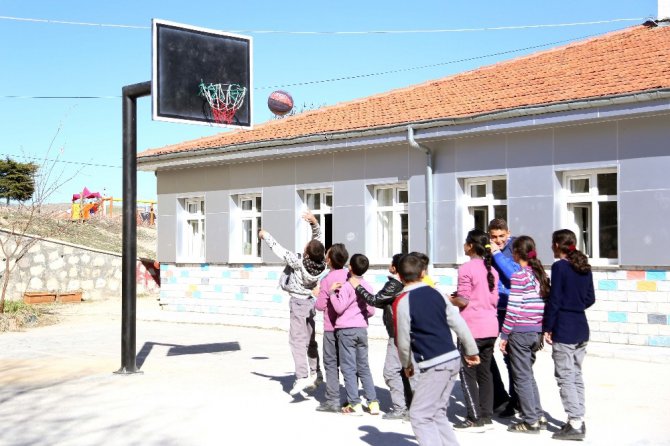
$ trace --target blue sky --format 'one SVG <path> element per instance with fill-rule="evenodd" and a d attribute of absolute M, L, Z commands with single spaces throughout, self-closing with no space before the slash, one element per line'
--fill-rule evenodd
<path fill-rule="evenodd" d="M 254 40 L 254 123 L 263 123 L 272 117 L 265 104 L 275 85 L 290 92 L 297 105 L 329 105 L 415 84 L 557 46 L 532 47 L 600 34 L 643 22 L 612 20 L 656 17 L 657 0 L 526 1 L 451 1 L 341 0 L 337 2 L 248 0 L 244 2 L 151 0 L 102 2 L 66 0 L 59 1 L 3 0 L 0 4 L 0 134 L 2 138 L 0 156 L 24 161 L 33 156 L 41 164 L 53 139 L 54 143 L 48 158 L 60 157 L 54 168 L 65 177 L 76 176 L 50 197 L 50 202 L 66 202 L 84 187 L 118 197 L 122 196 L 122 135 L 120 94 L 122 86 L 151 80 L 151 18 L 157 18 L 196 26 L 251 35 Z M 151 121 L 151 100 L 147 97 L 138 100 L 138 151 L 219 133 L 222 128 Z M 610 20 L 604 24 L 463 32 L 431 32 L 336 34 L 257 33 L 252 31 L 424 31 L 562 24 Z M 138 171 L 138 199 L 155 199 L 156 193 L 155 174 Z M 111 27 L 25 21 L 18 18 L 128 26 Z M 36 96 L 94 96 L 98 99 L 32 99 Z M 329 82 L 310 82 L 349 77 L 356 78 Z"/>

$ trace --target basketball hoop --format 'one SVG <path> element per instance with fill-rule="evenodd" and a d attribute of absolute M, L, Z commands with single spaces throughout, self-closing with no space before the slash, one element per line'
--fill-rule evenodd
<path fill-rule="evenodd" d="M 205 98 L 210 106 L 213 120 L 220 124 L 231 124 L 235 114 L 243 104 L 244 99 L 247 89 L 237 84 L 211 84 L 207 85 L 202 82 L 199 85 L 199 95 Z"/>

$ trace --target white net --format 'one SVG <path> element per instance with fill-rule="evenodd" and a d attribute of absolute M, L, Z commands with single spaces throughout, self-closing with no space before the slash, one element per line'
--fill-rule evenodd
<path fill-rule="evenodd" d="M 211 84 L 207 85 L 201 82 L 199 86 L 199 95 L 205 98 L 210 106 L 213 118 L 215 122 L 228 124 L 232 123 L 234 116 L 237 111 L 242 106 L 247 89 L 237 84 Z"/>

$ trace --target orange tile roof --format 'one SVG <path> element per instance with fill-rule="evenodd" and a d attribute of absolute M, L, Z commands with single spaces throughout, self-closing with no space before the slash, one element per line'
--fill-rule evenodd
<path fill-rule="evenodd" d="M 616 95 L 622 95 L 670 87 L 670 26 L 654 27 L 640 25 L 587 40 L 424 83 L 307 112 L 284 119 L 266 122 L 250 130 L 232 131 L 138 153 L 138 158 L 179 152 L 192 151 L 267 141 L 288 140 L 315 135 L 364 130 L 442 119 L 459 118 L 530 106 L 536 106 Z"/>

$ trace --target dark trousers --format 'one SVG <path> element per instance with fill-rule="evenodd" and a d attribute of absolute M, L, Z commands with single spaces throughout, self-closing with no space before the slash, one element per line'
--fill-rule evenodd
<path fill-rule="evenodd" d="M 465 362 L 464 357 L 465 355 L 459 342 L 459 347 L 462 357 L 462 366 L 460 372 L 460 378 L 467 411 L 467 417 L 472 420 L 476 420 L 483 417 L 491 417 L 493 413 L 493 385 L 491 373 L 491 361 L 493 354 L 493 349 L 497 338 L 493 337 L 489 338 L 481 338 L 475 340 L 479 351 L 480 364 L 470 368 Z"/>
<path fill-rule="evenodd" d="M 497 407 L 504 403 L 508 402 L 509 406 L 517 408 L 518 404 L 518 398 L 513 383 L 513 373 L 508 356 L 506 354 L 503 359 L 508 372 L 508 384 L 509 394 L 505 389 L 497 363 L 494 357 L 492 358 L 491 365 L 491 369 L 494 391 L 494 407 Z M 497 309 L 497 315 L 500 332 L 501 331 L 506 312 L 506 309 Z"/>

